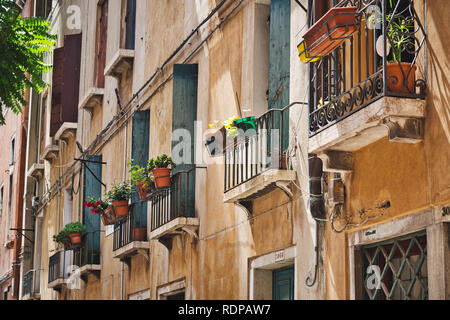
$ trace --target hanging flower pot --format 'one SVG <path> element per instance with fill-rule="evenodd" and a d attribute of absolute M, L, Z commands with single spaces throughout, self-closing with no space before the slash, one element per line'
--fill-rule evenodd
<path fill-rule="evenodd" d="M 66 225 L 65 226 L 63 230 L 63 233 L 68 235 L 72 244 L 73 245 L 77 245 L 81 244 L 81 239 L 82 233 L 86 231 L 86 226 L 83 225 L 79 222 L 73 222 Z"/>
<path fill-rule="evenodd" d="M 156 188 L 170 187 L 170 181 L 171 169 L 169 168 L 156 168 L 152 170 L 155 181 Z"/>
<path fill-rule="evenodd" d="M 110 206 L 102 213 L 101 218 L 104 225 L 106 226 L 115 224 L 117 219 L 116 216 L 115 212 L 114 207 Z"/>
<path fill-rule="evenodd" d="M 255 117 L 251 116 L 253 117 L 240 118 L 235 120 L 233 125 L 237 128 L 239 132 L 244 132 L 246 136 L 248 136 L 256 134 L 256 124 Z"/>
<path fill-rule="evenodd" d="M 321 57 L 330 53 L 335 49 L 343 42 L 355 33 L 359 29 L 358 14 L 358 10 L 356 6 L 351 7 L 343 7 L 341 8 L 335 7 L 331 9 L 311 27 L 308 30 L 304 35 L 305 44 L 310 57 Z"/>
<path fill-rule="evenodd" d="M 137 181 L 136 183 L 136 187 L 138 191 L 139 199 L 141 200 L 145 200 L 149 191 L 150 190 L 148 186 L 148 182 L 146 181 Z"/>
<path fill-rule="evenodd" d="M 127 216 L 128 216 L 129 213 L 128 200 L 114 200 L 112 203 L 114 210 L 116 216 L 119 220 Z"/>
<path fill-rule="evenodd" d="M 75 244 L 80 244 L 81 242 L 81 232 L 76 232 L 74 233 L 69 233 L 69 236 L 72 244 L 77 245 Z"/>
<path fill-rule="evenodd" d="M 162 188 L 170 186 L 171 168 L 177 167 L 170 157 L 165 154 L 159 156 L 154 159 L 149 159 L 147 169 L 152 172 L 156 188 Z"/>
<path fill-rule="evenodd" d="M 320 57 L 317 57 L 311 56 L 307 48 L 307 45 L 305 40 L 303 40 L 297 47 L 299 55 L 301 62 L 305 63 L 314 62 L 320 59 Z"/>
<path fill-rule="evenodd" d="M 386 65 L 386 69 L 387 81 L 388 90 L 393 92 L 411 94 L 415 93 L 415 72 L 417 68 L 416 65 L 411 65 L 411 63 L 398 62 L 394 62 Z M 408 78 L 405 82 L 405 75 Z"/>

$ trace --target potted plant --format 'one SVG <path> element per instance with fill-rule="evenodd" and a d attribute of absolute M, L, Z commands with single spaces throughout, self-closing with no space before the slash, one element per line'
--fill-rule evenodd
<path fill-rule="evenodd" d="M 129 212 L 128 207 L 128 203 L 134 192 L 133 188 L 131 183 L 127 182 L 124 182 L 113 186 L 111 190 L 106 193 L 107 199 L 111 201 L 117 218 L 120 219 L 127 216 Z"/>
<path fill-rule="evenodd" d="M 130 167 L 129 171 L 131 179 L 131 182 L 135 184 L 139 195 L 140 200 L 145 200 L 148 193 L 154 189 L 153 175 L 151 171 L 149 171 L 147 167 L 142 167 L 138 165 L 133 164 L 133 159 L 126 164 Z"/>
<path fill-rule="evenodd" d="M 82 233 L 86 231 L 86 226 L 83 225 L 79 222 L 74 222 L 67 224 L 64 228 L 64 230 L 68 235 L 70 239 L 72 244 L 81 244 L 81 239 Z"/>
<path fill-rule="evenodd" d="M 205 136 L 205 145 L 207 149 L 210 156 L 218 156 L 222 155 L 225 150 L 229 147 L 236 143 L 236 139 L 241 131 L 245 132 L 249 129 L 254 129 L 256 133 L 256 126 L 254 117 L 250 117 L 239 119 L 239 116 L 233 116 L 228 119 L 221 122 L 216 120 L 213 124 L 209 124 L 209 129 Z"/>
<path fill-rule="evenodd" d="M 69 250 L 72 248 L 72 244 L 70 238 L 68 234 L 65 230 L 60 231 L 57 235 L 53 235 L 53 241 L 55 241 L 57 243 L 62 244 L 65 250 Z"/>
<path fill-rule="evenodd" d="M 358 8 L 355 6 L 351 6 L 347 7 L 333 7 L 312 26 L 308 30 L 303 36 L 305 43 L 302 43 L 298 46 L 302 45 L 308 52 L 308 57 L 322 57 L 330 53 L 340 45 L 340 44 L 351 36 L 359 29 L 358 12 Z M 300 47 L 298 51 L 302 51 Z"/>
<path fill-rule="evenodd" d="M 415 72 L 417 68 L 414 64 L 406 62 L 402 62 L 402 52 L 410 46 L 414 47 L 414 39 L 409 35 L 414 27 L 414 21 L 413 17 L 404 17 L 401 15 L 395 15 L 391 13 L 386 16 L 386 26 L 385 24 L 388 39 L 386 45 L 388 49 L 386 49 L 386 55 L 389 54 L 390 49 L 392 49 L 392 60 L 387 62 L 386 71 L 388 89 L 394 92 L 409 93 L 415 93 Z M 390 3 L 391 9 L 395 6 L 391 0 Z"/>
<path fill-rule="evenodd" d="M 99 199 L 93 197 L 89 197 L 85 202 L 84 205 L 91 210 L 92 213 L 100 215 L 103 223 L 106 227 L 106 225 L 111 225 L 115 223 L 115 213 L 113 209 L 112 211 L 112 205 L 110 200 L 109 199 L 105 200 Z"/>
<path fill-rule="evenodd" d="M 175 163 L 173 162 L 171 158 L 165 154 L 159 156 L 154 159 L 153 158 L 148 161 L 147 168 L 149 172 L 152 172 L 156 188 L 161 188 L 170 186 L 170 179 L 171 169 L 176 167 Z"/>

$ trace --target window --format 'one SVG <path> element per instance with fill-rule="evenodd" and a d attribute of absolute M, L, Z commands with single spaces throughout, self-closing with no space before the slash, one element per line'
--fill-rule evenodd
<path fill-rule="evenodd" d="M 97 34 L 96 53 L 96 57 L 97 55 L 95 70 L 96 68 L 96 88 L 104 88 L 105 82 L 104 70 L 106 66 L 106 57 L 107 39 L 108 17 L 108 0 L 106 0 L 99 4 L 97 15 Z"/>
<path fill-rule="evenodd" d="M 3 184 L 0 188 L 0 238 L 1 240 L 2 224 L 3 208 L 3 201 L 4 189 Z"/>
<path fill-rule="evenodd" d="M 122 14 L 122 34 L 121 45 L 120 47 L 125 49 L 134 50 L 135 48 L 135 36 L 136 14 L 136 0 L 122 0 L 122 11 L 126 14 Z"/>
<path fill-rule="evenodd" d="M 12 171 L 9 177 L 8 196 L 8 208 L 6 220 L 6 227 L 5 234 L 6 238 L 5 239 L 7 243 L 9 241 L 9 237 L 11 224 L 12 204 L 13 184 L 13 176 Z"/>
<path fill-rule="evenodd" d="M 367 300 L 423 300 L 428 299 L 427 253 L 427 243 L 426 232 L 422 231 L 417 233 L 373 244 L 367 245 L 361 247 L 361 252 L 363 288 L 363 298 Z"/>
<path fill-rule="evenodd" d="M 15 137 L 13 137 L 11 141 L 10 154 L 10 166 L 14 165 L 15 161 Z"/>

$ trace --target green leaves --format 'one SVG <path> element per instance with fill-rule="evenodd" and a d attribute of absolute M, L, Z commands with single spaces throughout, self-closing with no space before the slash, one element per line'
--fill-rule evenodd
<path fill-rule="evenodd" d="M 27 105 L 24 97 L 26 89 L 31 88 L 39 94 L 45 89 L 47 85 L 42 79 L 42 73 L 48 72 L 52 69 L 51 65 L 45 64 L 43 60 L 43 54 L 51 51 L 56 42 L 57 36 L 50 34 L 50 22 L 42 18 L 30 18 L 22 19 L 20 15 L 14 20 L 18 13 L 18 8 L 15 4 L 15 1 L 7 0 L 0 0 L 0 125 L 4 125 L 5 121 L 3 117 L 3 107 L 10 108 L 14 113 L 18 113 L 22 112 L 22 105 Z"/>

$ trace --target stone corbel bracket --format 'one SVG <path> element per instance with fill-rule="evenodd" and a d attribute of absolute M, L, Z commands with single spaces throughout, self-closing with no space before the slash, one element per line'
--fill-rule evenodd
<path fill-rule="evenodd" d="M 331 172 L 344 173 L 351 172 L 353 169 L 353 161 L 354 161 L 352 152 L 341 151 L 337 150 L 327 150 L 323 153 L 317 156 L 322 160 L 323 164 L 323 171 L 327 172 Z"/>
<path fill-rule="evenodd" d="M 393 116 L 390 116 L 383 119 L 381 122 L 381 124 L 388 128 L 388 133 L 389 141 L 397 142 L 410 143 L 416 143 L 422 141 L 424 136 L 424 118 L 413 118 Z"/>

